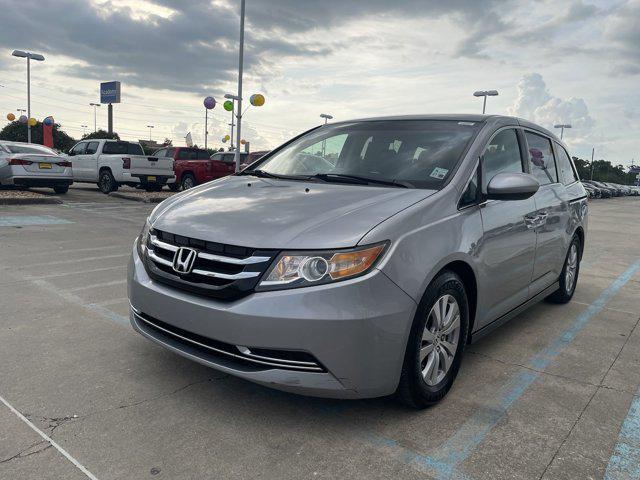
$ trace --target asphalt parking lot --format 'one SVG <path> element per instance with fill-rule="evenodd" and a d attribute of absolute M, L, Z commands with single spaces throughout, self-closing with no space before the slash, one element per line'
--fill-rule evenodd
<path fill-rule="evenodd" d="M 275 391 L 211 370 L 166 351 L 133 332 L 128 323 L 125 272 L 132 243 L 153 206 L 101 195 L 93 186 L 73 187 L 61 205 L 0 206 L 0 479 L 209 479 L 394 478 L 533 479 L 640 478 L 640 228 L 640 198 L 628 197 L 590 203 L 590 229 L 576 296 L 568 305 L 539 304 L 469 348 L 453 390 L 440 405 L 424 411 L 407 410 L 392 399 L 341 401 L 308 398 Z"/>

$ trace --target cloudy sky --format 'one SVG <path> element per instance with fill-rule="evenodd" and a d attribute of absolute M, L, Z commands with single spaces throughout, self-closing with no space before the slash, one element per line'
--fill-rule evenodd
<path fill-rule="evenodd" d="M 340 119 L 379 115 L 481 111 L 481 100 L 471 96 L 475 89 L 498 89 L 501 96 L 489 99 L 488 113 L 519 115 L 550 128 L 556 123 L 570 123 L 575 127 L 564 135 L 575 155 L 589 157 L 594 145 L 597 157 L 624 164 L 640 163 L 640 0 L 393 0 L 247 0 L 245 95 L 260 92 L 268 99 L 264 107 L 247 109 L 243 129 L 254 150 L 273 147 L 296 133 L 320 123 L 319 113 L 329 113 Z M 148 138 L 151 123 L 156 141 L 168 137 L 180 145 L 189 130 L 197 143 L 203 142 L 205 94 L 220 98 L 236 89 L 239 0 L 0 0 L 0 117 L 26 106 L 25 62 L 9 54 L 15 48 L 43 53 L 47 61 L 32 65 L 32 117 L 51 115 L 74 137 L 93 129 L 93 112 L 88 103 L 98 101 L 98 82 L 119 79 L 122 83 L 122 103 L 115 106 L 115 129 L 126 139 Z M 216 147 L 227 132 L 230 114 L 218 106 L 212 113 L 209 142 Z M 98 109 L 98 127 L 106 128 L 106 107 Z"/>

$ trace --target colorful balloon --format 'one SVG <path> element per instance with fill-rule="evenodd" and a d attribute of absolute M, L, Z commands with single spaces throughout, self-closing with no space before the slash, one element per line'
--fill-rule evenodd
<path fill-rule="evenodd" d="M 220 140 L 224 143 L 228 142 L 227 141 L 227 135 L 226 137 L 224 137 Z"/>
<path fill-rule="evenodd" d="M 212 109 L 214 108 L 216 104 L 216 100 L 212 97 L 211 96 L 207 96 L 204 100 L 204 102 L 203 102 L 206 109 Z"/>
<path fill-rule="evenodd" d="M 28 120 L 27 116 L 25 115 L 21 115 L 19 118 L 19 122 L 23 124 L 26 124 Z"/>
<path fill-rule="evenodd" d="M 230 135 L 227 134 L 224 138 L 228 141 L 229 139 L 230 141 Z"/>
<path fill-rule="evenodd" d="M 36 126 L 37 122 L 37 120 L 36 119 L 32 117 L 33 118 L 29 118 L 28 121 L 29 126 L 33 127 Z"/>
<path fill-rule="evenodd" d="M 250 100 L 251 105 L 256 106 L 263 106 L 265 102 L 265 97 L 261 94 L 253 94 L 255 95 L 251 95 Z"/>
<path fill-rule="evenodd" d="M 54 121 L 53 117 L 51 116 L 49 116 L 45 118 L 43 122 L 45 124 L 43 125 L 49 126 L 53 125 Z"/>
<path fill-rule="evenodd" d="M 240 143 L 242 144 L 240 145 L 244 145 L 246 144 L 246 140 L 242 139 L 241 139 Z"/>
<path fill-rule="evenodd" d="M 223 106 L 226 111 L 233 111 L 234 105 L 233 101 L 229 100 L 228 100 L 224 102 Z"/>
<path fill-rule="evenodd" d="M 7 120 L 11 121 L 11 122 L 15 120 L 16 117 L 15 116 L 13 113 L 9 113 L 8 115 L 7 113 Z"/>

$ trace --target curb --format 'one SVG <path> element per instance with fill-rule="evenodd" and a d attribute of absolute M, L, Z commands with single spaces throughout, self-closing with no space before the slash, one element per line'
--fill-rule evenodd
<path fill-rule="evenodd" d="M 47 196 L 47 197 L 38 198 L 30 197 L 5 197 L 7 198 L 0 197 L 0 205 L 22 205 L 45 204 L 63 204 L 62 200 L 58 197 L 50 196 L 52 197 Z"/>
<path fill-rule="evenodd" d="M 135 194 L 122 193 L 116 192 L 110 192 L 109 195 L 110 196 L 136 202 L 145 203 L 159 203 L 170 197 L 143 197 L 135 196 Z"/>

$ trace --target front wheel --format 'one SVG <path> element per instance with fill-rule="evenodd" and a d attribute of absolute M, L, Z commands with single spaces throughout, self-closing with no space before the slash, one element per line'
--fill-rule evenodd
<path fill-rule="evenodd" d="M 575 234 L 571 242 L 559 280 L 559 289 L 547 298 L 550 302 L 561 304 L 568 303 L 573 296 L 577 283 L 579 273 L 581 256 L 581 243 L 579 237 Z"/>
<path fill-rule="evenodd" d="M 64 186 L 54 186 L 53 189 L 56 194 L 65 194 L 68 192 L 69 188 L 68 184 Z"/>
<path fill-rule="evenodd" d="M 418 307 L 413 323 L 406 351 L 405 358 L 397 393 L 402 402 L 414 408 L 424 408 L 439 402 L 449 391 L 458 372 L 468 335 L 469 321 L 467 296 L 464 284 L 458 275 L 447 270 L 431 282 Z"/>
<path fill-rule="evenodd" d="M 98 182 L 98 187 L 101 192 L 105 194 L 118 190 L 118 186 L 110 170 L 102 170 L 99 175 Z"/>

